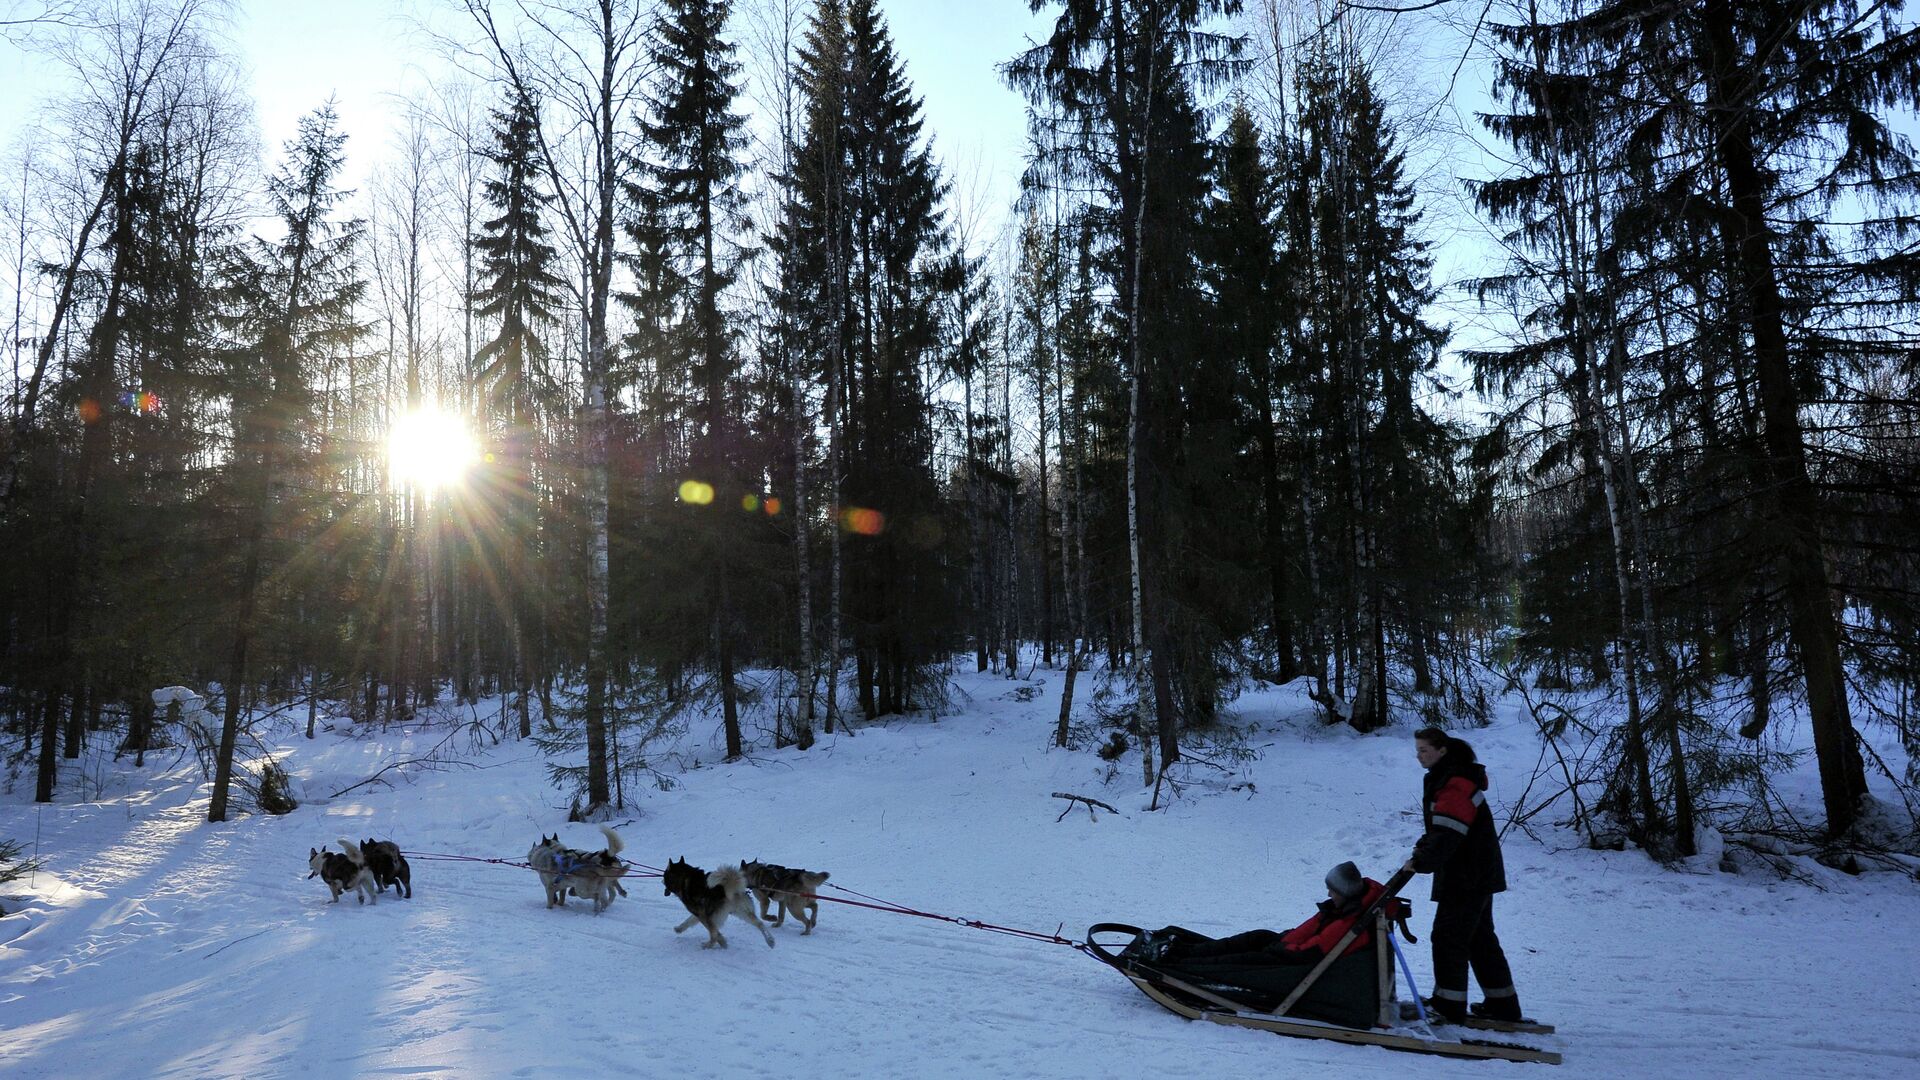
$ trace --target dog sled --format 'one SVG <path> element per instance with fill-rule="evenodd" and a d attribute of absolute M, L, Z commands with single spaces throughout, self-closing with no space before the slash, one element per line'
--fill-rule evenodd
<path fill-rule="evenodd" d="M 1464 1024 L 1429 1023 L 1396 998 L 1393 929 L 1386 905 L 1414 875 L 1404 867 L 1387 882 L 1385 892 L 1368 906 L 1335 948 L 1314 965 L 1170 960 L 1157 956 L 1167 939 L 1123 923 L 1098 923 L 1087 930 L 1086 951 L 1126 976 L 1141 992 L 1161 1006 L 1188 1019 L 1263 1030 L 1282 1035 L 1379 1046 L 1395 1050 L 1457 1057 L 1560 1064 L 1561 1054 L 1535 1044 L 1555 1029 L 1536 1023 L 1509 1023 L 1471 1018 Z M 1346 954 L 1354 939 L 1366 927 L 1372 927 L 1373 947 Z M 1176 939 L 1209 940 L 1177 928 L 1169 928 Z"/>

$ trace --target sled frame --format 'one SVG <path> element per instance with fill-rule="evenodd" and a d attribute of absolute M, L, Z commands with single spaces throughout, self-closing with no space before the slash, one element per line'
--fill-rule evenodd
<path fill-rule="evenodd" d="M 1558 1052 L 1522 1045 L 1475 1038 L 1429 1039 L 1392 1030 L 1363 1029 L 1264 1012 L 1152 968 L 1125 962 L 1091 939 L 1100 932 L 1139 932 L 1139 928 L 1117 924 L 1098 924 L 1089 931 L 1087 952 L 1119 971 L 1154 1002 L 1187 1019 L 1261 1030 L 1292 1037 L 1324 1039 L 1358 1045 L 1375 1045 L 1394 1050 L 1473 1059 L 1493 1059 L 1558 1065 L 1563 1061 Z M 1386 1014 L 1389 1007 L 1398 1010 L 1390 982 L 1381 993 L 1381 1028 L 1393 1027 Z M 1174 996 L 1170 990 L 1206 1003 L 1200 1006 Z M 1381 960 L 1381 967 L 1391 973 L 1390 960 Z M 1376 947 L 1387 949 L 1383 938 Z"/>

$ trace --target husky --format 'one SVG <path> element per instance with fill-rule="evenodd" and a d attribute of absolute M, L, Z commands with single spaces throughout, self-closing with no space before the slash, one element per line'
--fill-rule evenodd
<path fill-rule="evenodd" d="M 724 866 L 710 873 L 690 865 L 683 858 L 669 863 L 663 873 L 664 894 L 678 897 L 690 914 L 674 931 L 680 934 L 698 922 L 708 931 L 709 941 L 702 948 L 728 947 L 728 942 L 719 930 L 730 914 L 743 918 L 759 930 L 770 949 L 775 945 L 774 938 L 756 913 L 742 873 L 737 866 Z"/>
<path fill-rule="evenodd" d="M 373 875 L 379 891 L 383 892 L 390 885 L 395 888 L 396 895 L 411 899 L 410 867 L 396 843 L 369 838 L 362 843 L 361 847 L 368 869 Z"/>
<path fill-rule="evenodd" d="M 773 927 L 781 926 L 790 912 L 805 926 L 801 936 L 807 936 L 817 924 L 818 904 L 814 896 L 831 875 L 827 872 L 815 872 L 747 860 L 740 865 L 745 883 L 759 901 L 761 919 L 769 918 L 770 905 L 778 903 L 779 913 L 771 918 Z"/>
<path fill-rule="evenodd" d="M 364 904 L 377 901 L 377 892 L 373 876 L 360 849 L 350 841 L 343 838 L 339 840 L 345 854 L 328 852 L 323 845 L 319 850 L 310 849 L 309 865 L 311 871 L 309 879 L 319 876 L 332 892 L 330 903 L 337 903 L 341 895 L 349 889 L 358 889 L 358 902 Z"/>
<path fill-rule="evenodd" d="M 618 832 L 602 824 L 601 829 L 607 840 L 607 847 L 599 852 L 588 852 L 562 847 L 557 836 L 543 837 L 528 851 L 527 862 L 539 876 L 547 895 L 548 907 L 564 906 L 567 895 L 591 899 L 596 914 L 603 912 L 617 895 L 628 895 L 618 880 L 627 870 L 617 855 L 625 846 Z"/>

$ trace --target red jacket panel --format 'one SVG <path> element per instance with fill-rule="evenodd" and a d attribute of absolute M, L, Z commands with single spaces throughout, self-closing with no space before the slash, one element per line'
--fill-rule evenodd
<path fill-rule="evenodd" d="M 1480 811 L 1485 796 L 1470 778 L 1463 776 L 1452 776 L 1447 779 L 1435 793 L 1431 809 L 1436 819 L 1445 818 L 1450 822 L 1435 822 L 1449 828 L 1455 828 L 1460 834 L 1465 835 Z"/>
<path fill-rule="evenodd" d="M 1282 935 L 1281 945 L 1290 950 L 1314 953 L 1322 957 L 1337 946 L 1341 938 L 1351 928 L 1362 912 L 1385 892 L 1384 884 L 1368 878 L 1366 891 L 1358 904 L 1342 906 L 1331 900 L 1322 904 L 1321 910 L 1301 924 Z M 1371 944 L 1371 926 L 1365 926 L 1342 955 L 1350 955 Z"/>

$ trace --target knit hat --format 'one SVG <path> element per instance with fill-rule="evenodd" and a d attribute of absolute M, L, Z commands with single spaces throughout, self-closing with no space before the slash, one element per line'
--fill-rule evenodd
<path fill-rule="evenodd" d="M 1328 872 L 1325 881 L 1328 888 L 1348 900 L 1357 900 L 1366 893 L 1366 882 L 1355 864 L 1349 861 L 1340 864 Z"/>

